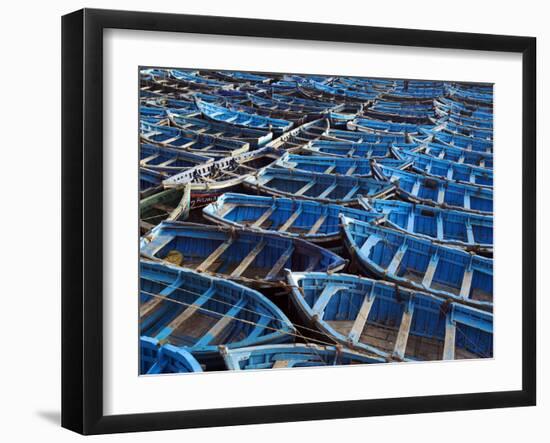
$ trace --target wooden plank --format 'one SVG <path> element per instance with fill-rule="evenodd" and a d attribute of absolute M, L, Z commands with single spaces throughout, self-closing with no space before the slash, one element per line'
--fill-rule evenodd
<path fill-rule="evenodd" d="M 398 270 L 400 264 L 408 248 L 408 246 L 406 242 L 404 242 L 397 251 L 392 259 L 392 260 L 387 268 L 387 273 L 390 274 L 395 274 Z"/>
<path fill-rule="evenodd" d="M 452 180 L 454 175 L 454 170 L 452 166 L 449 166 L 449 168 L 447 172 L 446 177 L 448 180 Z"/>
<path fill-rule="evenodd" d="M 353 195 L 357 193 L 360 189 L 360 186 L 361 185 L 357 184 L 344 196 L 343 200 L 347 200 L 351 199 Z"/>
<path fill-rule="evenodd" d="M 152 312 L 164 301 L 162 298 L 154 297 L 149 300 L 141 305 L 139 310 L 139 314 L 140 318 L 143 318 L 147 316 Z"/>
<path fill-rule="evenodd" d="M 317 198 L 321 199 L 325 198 L 336 189 L 337 185 L 336 180 L 335 182 L 325 189 Z"/>
<path fill-rule="evenodd" d="M 235 318 L 238 314 L 243 308 L 245 304 L 244 300 L 241 299 L 238 303 L 231 308 L 226 314 L 220 314 L 222 317 L 216 323 L 195 345 L 197 347 L 206 346 L 218 337 L 228 326 Z"/>
<path fill-rule="evenodd" d="M 272 215 L 276 208 L 275 204 L 274 204 L 265 211 L 251 226 L 251 227 L 256 228 L 258 228 Z"/>
<path fill-rule="evenodd" d="M 357 167 L 356 166 L 352 166 L 346 171 L 345 175 L 347 176 L 351 176 L 355 171 Z"/>
<path fill-rule="evenodd" d="M 157 340 L 162 340 L 168 337 L 186 321 L 194 315 L 216 292 L 214 287 L 210 287 L 207 291 L 198 298 L 194 303 L 189 306 L 182 312 L 171 321 L 166 327 L 162 329 L 160 333 L 156 336 Z"/>
<path fill-rule="evenodd" d="M 415 196 L 419 196 L 418 195 L 420 188 L 420 179 L 417 179 L 415 182 L 411 191 L 411 195 Z"/>
<path fill-rule="evenodd" d="M 471 209 L 470 202 L 470 195 L 469 191 L 465 191 L 464 198 L 464 208 L 467 209 Z"/>
<path fill-rule="evenodd" d="M 329 174 L 332 173 L 335 168 L 335 165 L 332 165 L 328 167 L 324 172 L 325 174 Z"/>
<path fill-rule="evenodd" d="M 407 224 L 407 231 L 412 233 L 413 231 L 414 233 L 414 228 L 415 216 L 414 209 L 411 207 L 408 217 Z"/>
<path fill-rule="evenodd" d="M 286 368 L 289 366 L 290 362 L 290 360 L 277 360 L 272 367 L 272 369 L 277 369 Z"/>
<path fill-rule="evenodd" d="M 278 274 L 286 263 L 294 251 L 294 245 L 290 244 L 286 251 L 284 252 L 274 265 L 270 271 L 266 276 L 265 279 L 268 280 L 273 278 L 278 275 Z"/>
<path fill-rule="evenodd" d="M 422 285 L 427 288 L 430 288 L 434 276 L 436 271 L 439 260 L 439 255 L 437 254 L 433 254 L 429 262 L 428 267 L 425 273 L 424 277 L 422 281 Z"/>
<path fill-rule="evenodd" d="M 464 163 L 465 159 L 464 153 L 463 155 L 462 153 L 459 157 L 457 162 L 460 164 Z"/>
<path fill-rule="evenodd" d="M 470 265 L 466 270 L 464 274 L 462 283 L 460 291 L 460 297 L 468 300 L 473 276 L 473 270 Z"/>
<path fill-rule="evenodd" d="M 473 232 L 473 228 L 469 220 L 466 223 L 467 240 L 469 244 L 474 244 L 475 242 L 474 234 Z"/>
<path fill-rule="evenodd" d="M 316 234 L 322 225 L 325 221 L 328 215 L 324 214 L 320 216 L 315 223 L 308 232 L 307 235 L 312 235 Z"/>
<path fill-rule="evenodd" d="M 366 295 L 362 303 L 361 307 L 355 320 L 348 336 L 352 340 L 353 344 L 358 342 L 366 324 L 368 319 L 369 314 L 375 299 L 375 295 Z M 373 286 L 374 289 L 374 283 Z"/>
<path fill-rule="evenodd" d="M 234 243 L 235 239 L 234 237 L 230 237 L 215 250 L 196 268 L 196 272 L 203 272 L 207 270 L 230 246 Z"/>
<path fill-rule="evenodd" d="M 233 203 L 225 203 L 223 206 L 217 213 L 218 216 L 223 218 L 225 216 L 234 209 L 237 205 Z"/>
<path fill-rule="evenodd" d="M 438 204 L 442 204 L 444 203 L 445 193 L 445 188 L 443 184 L 440 184 L 438 188 L 438 192 L 437 201 Z"/>
<path fill-rule="evenodd" d="M 368 255 L 371 249 L 376 246 L 376 244 L 382 240 L 382 238 L 376 235 L 370 235 L 360 249 L 360 252 L 366 254 L 364 255 Z"/>
<path fill-rule="evenodd" d="M 266 245 L 266 241 L 263 240 L 256 244 L 256 245 L 248 254 L 242 261 L 236 269 L 231 273 L 231 277 L 236 278 L 240 277 L 242 274 L 251 264 Z"/>
<path fill-rule="evenodd" d="M 400 326 L 393 353 L 394 356 L 400 359 L 404 359 L 408 339 L 411 325 L 412 321 L 413 311 L 413 306 L 409 306 L 409 309 L 404 311 L 402 317 Z"/>
<path fill-rule="evenodd" d="M 437 239 L 439 240 L 443 240 L 444 236 L 443 219 L 442 213 L 440 212 L 438 212 L 436 220 L 437 226 Z"/>
<path fill-rule="evenodd" d="M 303 194 L 308 190 L 313 187 L 316 183 L 315 180 L 313 180 L 309 182 L 297 191 L 294 195 L 299 196 Z"/>
<path fill-rule="evenodd" d="M 445 335 L 443 355 L 443 360 L 455 360 L 456 334 L 456 324 L 448 319 L 447 318 L 445 330 Z"/>
<path fill-rule="evenodd" d="M 283 233 L 287 231 L 301 214 L 302 212 L 302 208 L 298 207 L 294 212 L 287 220 L 278 230 L 278 232 Z"/>
<path fill-rule="evenodd" d="M 346 286 L 332 283 L 328 283 L 325 287 L 312 308 L 313 314 L 317 316 L 322 319 L 325 309 L 333 295 L 340 291 L 349 288 Z"/>

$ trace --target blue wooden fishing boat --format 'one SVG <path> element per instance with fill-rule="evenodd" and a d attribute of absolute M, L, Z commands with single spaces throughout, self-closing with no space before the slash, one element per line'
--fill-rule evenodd
<path fill-rule="evenodd" d="M 234 156 L 242 153 L 248 151 L 250 147 L 249 143 L 237 140 L 219 138 L 204 134 L 200 134 L 172 127 L 158 125 L 154 125 L 141 121 L 140 124 L 140 137 L 147 143 L 184 150 L 217 158 L 228 156 Z"/>
<path fill-rule="evenodd" d="M 277 107 L 271 108 L 258 106 L 251 102 L 243 103 L 229 103 L 225 102 L 224 106 L 231 111 L 243 113 L 254 116 L 260 116 L 258 117 L 268 118 L 279 121 L 290 122 L 295 127 L 314 119 L 322 118 L 322 112 L 317 110 L 313 110 L 309 113 L 305 113 L 300 111 L 295 111 L 279 109 Z"/>
<path fill-rule="evenodd" d="M 341 87 L 334 87 L 310 80 L 299 83 L 296 87 L 305 98 L 312 100 L 320 100 L 324 101 L 328 100 L 338 102 L 364 103 L 375 99 L 378 95 L 378 93 L 371 93 L 363 92 Z"/>
<path fill-rule="evenodd" d="M 169 176 L 165 172 L 152 170 L 144 167 L 139 167 L 139 187 L 141 195 L 153 189 L 157 188 L 161 186 L 163 180 Z"/>
<path fill-rule="evenodd" d="M 255 129 L 263 129 L 280 133 L 287 131 L 293 126 L 292 122 L 286 120 L 278 119 L 233 110 L 197 99 L 196 103 L 201 112 L 208 118 L 212 120 L 239 126 Z"/>
<path fill-rule="evenodd" d="M 207 164 L 215 160 L 211 157 L 181 150 L 163 147 L 146 143 L 140 143 L 140 166 L 155 171 L 164 172 L 170 175 L 178 173 L 195 166 Z"/>
<path fill-rule="evenodd" d="M 287 272 L 287 279 L 292 288 L 291 298 L 303 320 L 320 330 L 326 339 L 330 338 L 351 349 L 391 361 L 414 361 L 489 358 L 493 356 L 493 317 L 491 313 L 458 303 L 449 303 L 438 297 L 384 282 L 345 274 L 301 273 Z"/>
<path fill-rule="evenodd" d="M 492 140 L 493 138 L 493 128 L 479 128 L 463 124 L 459 124 L 455 122 L 451 121 L 446 121 L 444 124 L 444 131 L 448 132 L 454 135 L 461 137 L 472 137 L 477 139 Z"/>
<path fill-rule="evenodd" d="M 283 151 L 288 150 L 295 150 L 300 148 L 311 141 L 321 139 L 329 128 L 330 127 L 330 123 L 328 119 L 317 119 L 299 126 L 284 133 L 269 143 L 267 146 Z"/>
<path fill-rule="evenodd" d="M 347 141 L 361 143 L 377 143 L 381 144 L 396 143 L 411 143 L 412 138 L 404 134 L 369 133 L 365 132 L 336 129 L 328 127 L 322 139 L 337 141 Z"/>
<path fill-rule="evenodd" d="M 295 328 L 287 317 L 278 307 L 259 292 L 231 281 L 215 278 L 169 265 L 140 261 L 140 294 L 139 321 L 140 335 L 161 342 L 163 346 L 170 345 L 192 353 L 197 359 L 210 357 L 218 354 L 218 346 L 222 345 L 228 348 L 236 348 L 279 343 L 292 342 L 295 334 Z"/>
<path fill-rule="evenodd" d="M 435 132 L 427 131 L 428 141 L 433 141 L 437 143 L 445 144 L 463 149 L 487 153 L 493 153 L 493 144 L 492 140 L 482 139 L 474 137 L 469 137 L 442 131 Z"/>
<path fill-rule="evenodd" d="M 454 147 L 450 145 L 424 141 L 416 138 L 412 140 L 418 145 L 413 151 L 441 159 L 455 162 L 461 164 L 465 164 L 487 169 L 493 169 L 493 154 L 484 152 L 472 151 L 460 148 Z"/>
<path fill-rule="evenodd" d="M 222 78 L 236 82 L 266 83 L 270 82 L 271 78 L 264 75 L 257 74 L 253 73 L 236 71 L 217 71 L 216 74 L 222 77 Z"/>
<path fill-rule="evenodd" d="M 158 340 L 150 337 L 142 336 L 140 339 L 140 375 L 150 375 L 176 373 L 191 373 L 204 372 L 200 364 L 191 353 L 184 348 L 174 346 L 170 344 L 166 344 L 162 345 Z"/>
<path fill-rule="evenodd" d="M 378 120 L 363 118 L 358 118 L 347 123 L 348 129 L 353 130 L 378 133 L 395 134 L 407 134 L 412 135 L 420 133 L 421 129 L 429 129 L 434 125 L 421 125 L 409 123 L 401 123 Z"/>
<path fill-rule="evenodd" d="M 470 88 L 458 87 L 449 87 L 449 93 L 450 97 L 454 100 L 464 101 L 468 103 L 479 104 L 486 106 L 493 104 L 493 94 L 492 89 L 483 91 L 477 90 L 471 90 Z"/>
<path fill-rule="evenodd" d="M 411 169 L 416 172 L 448 180 L 471 185 L 487 187 L 493 187 L 493 171 L 489 169 L 474 166 L 449 160 L 441 159 L 425 154 L 417 152 L 396 150 L 395 153 L 398 158 L 406 159 L 412 161 Z M 384 165 L 394 167 L 388 163 Z"/>
<path fill-rule="evenodd" d="M 301 155 L 292 154 L 287 152 L 272 165 L 293 170 L 307 171 L 325 174 L 334 174 L 357 177 L 372 177 L 372 173 L 370 163 L 370 159 L 354 157 L 350 158 L 331 156 Z M 413 162 L 401 159 L 381 158 L 378 163 L 392 168 L 403 169 L 410 167 Z"/>
<path fill-rule="evenodd" d="M 267 232 L 277 233 L 300 238 L 315 243 L 329 243 L 340 239 L 341 233 L 339 226 L 339 215 L 343 214 L 349 217 L 368 222 L 380 219 L 384 217 L 382 213 L 369 212 L 340 205 L 324 204 L 313 201 L 276 197 L 259 196 L 231 193 L 225 193 L 215 202 L 203 208 L 203 217 L 217 224 Z"/>
<path fill-rule="evenodd" d="M 349 252 L 363 272 L 419 290 L 430 292 L 439 296 L 482 307 L 486 309 L 492 309 L 493 299 L 493 263 L 492 259 L 469 253 L 457 248 L 445 246 L 395 230 L 376 226 L 341 215 L 345 243 Z"/>
<path fill-rule="evenodd" d="M 328 111 L 330 109 L 337 107 L 344 107 L 342 106 L 336 106 L 333 104 L 324 104 L 319 102 L 317 105 L 285 101 L 281 101 L 276 99 L 258 96 L 259 95 L 248 94 L 248 100 L 255 106 L 259 108 L 265 108 L 271 111 L 277 110 L 291 112 L 298 112 L 304 114 L 314 114 Z"/>
<path fill-rule="evenodd" d="M 463 116 L 481 119 L 493 119 L 493 107 L 468 104 L 463 102 L 457 101 L 444 97 L 439 97 L 434 102 L 435 106 L 447 112 L 455 113 Z"/>
<path fill-rule="evenodd" d="M 481 119 L 466 117 L 465 116 L 453 113 L 443 115 L 448 118 L 448 121 L 457 124 L 479 129 L 492 130 L 493 128 L 493 119 Z"/>
<path fill-rule="evenodd" d="M 346 260 L 327 250 L 300 239 L 281 235 L 231 227 L 175 222 L 162 222 L 147 235 L 141 239 L 140 254 L 146 258 L 171 263 L 200 273 L 209 274 L 259 287 L 269 287 L 281 285 L 283 267 L 298 271 L 311 271 L 334 272 L 341 270 L 346 264 Z"/>
<path fill-rule="evenodd" d="M 234 87 L 229 83 L 212 79 L 201 75 L 196 71 L 191 72 L 187 71 L 173 69 L 169 71 L 171 77 L 186 84 L 199 85 L 206 86 L 210 88 L 224 88 L 228 89 Z"/>
<path fill-rule="evenodd" d="M 342 157 L 350 158 L 350 157 L 370 159 L 373 158 L 380 158 L 393 157 L 393 151 L 395 148 L 400 149 L 413 149 L 418 146 L 414 144 L 388 143 L 355 142 L 320 140 L 314 140 L 303 146 L 302 150 L 315 155 Z"/>
<path fill-rule="evenodd" d="M 360 364 L 385 363 L 385 359 L 355 352 L 341 346 L 320 346 L 308 343 L 304 344 L 268 345 L 227 350 L 221 349 L 227 369 L 232 370 L 251 370 L 318 367 Z"/>
<path fill-rule="evenodd" d="M 419 174 L 412 173 L 388 167 L 381 164 L 376 164 L 376 160 L 372 160 L 373 176 L 396 185 L 396 193 L 401 197 L 413 202 L 437 206 L 447 209 L 452 209 L 477 213 L 491 215 L 493 210 L 493 192 L 491 188 L 473 186 Z"/>
<path fill-rule="evenodd" d="M 172 125 L 180 129 L 193 132 L 199 134 L 204 134 L 225 139 L 232 139 L 241 141 L 250 144 L 252 148 L 262 147 L 273 139 L 273 133 L 267 130 L 251 129 L 224 123 L 215 122 L 198 118 L 187 117 L 185 114 L 180 115 L 177 109 L 171 109 L 167 111 L 167 116 Z"/>
<path fill-rule="evenodd" d="M 298 105 L 310 107 L 318 109 L 327 110 L 333 109 L 341 105 L 339 105 L 329 101 L 311 100 L 305 98 L 275 93 L 272 93 L 271 96 L 273 100 L 284 103 L 292 105 Z"/>
<path fill-rule="evenodd" d="M 448 246 L 457 246 L 478 253 L 484 253 L 493 254 L 493 217 L 461 211 L 456 211 L 402 201 L 393 200 L 370 199 L 359 197 L 359 203 L 365 210 L 383 217 L 375 219 L 375 223 L 393 228 L 414 236 L 421 237 Z M 349 217 L 364 221 L 356 217 L 343 214 Z"/>
<path fill-rule="evenodd" d="M 248 177 L 243 182 L 244 186 L 254 191 L 259 191 L 271 195 L 316 201 L 322 203 L 331 203 L 343 205 L 357 205 L 357 199 L 359 195 L 382 198 L 393 193 L 394 187 L 391 183 L 378 181 L 370 178 L 363 178 L 348 176 L 342 176 L 296 171 L 280 168 L 268 167 L 261 170 L 257 175 Z"/>

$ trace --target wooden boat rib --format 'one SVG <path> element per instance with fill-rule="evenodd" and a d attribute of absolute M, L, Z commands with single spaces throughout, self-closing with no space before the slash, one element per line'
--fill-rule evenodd
<path fill-rule="evenodd" d="M 192 373 L 203 372 L 201 365 L 190 352 L 183 348 L 174 346 L 170 344 L 161 345 L 159 341 L 150 337 L 142 336 L 140 339 L 140 375 L 150 375 L 176 373 Z"/>
<path fill-rule="evenodd" d="M 392 168 L 379 164 L 373 159 L 371 163 L 374 176 L 382 180 L 396 185 L 396 193 L 403 198 L 413 202 L 422 203 L 447 209 L 452 209 L 488 215 L 493 213 L 493 193 L 491 188 L 467 185 L 419 174 L 415 174 Z"/>
<path fill-rule="evenodd" d="M 344 206 L 331 204 L 323 204 L 313 201 L 230 193 L 225 193 L 215 202 L 203 208 L 203 217 L 217 224 L 286 235 L 300 238 L 315 243 L 327 243 L 339 240 L 341 236 L 339 215 L 341 214 L 367 222 L 382 219 L 384 215 L 373 211 L 369 212 Z"/>
<path fill-rule="evenodd" d="M 302 318 L 339 343 L 355 351 L 377 356 L 389 361 L 415 361 L 487 358 L 493 356 L 493 317 L 491 313 L 456 303 L 448 303 L 444 300 L 429 294 L 415 291 L 385 282 L 345 274 L 301 273 L 287 272 L 287 279 L 292 288 L 291 299 Z"/>
<path fill-rule="evenodd" d="M 191 131 L 187 131 L 177 128 L 158 125 L 153 125 L 141 120 L 140 125 L 140 137 L 148 143 L 173 148 L 210 156 L 217 158 L 227 156 L 234 156 L 242 153 L 248 151 L 250 147 L 249 143 L 230 139 L 224 139 L 203 134 L 198 134 Z"/>
<path fill-rule="evenodd" d="M 342 269 L 346 264 L 346 260 L 327 250 L 302 240 L 278 234 L 264 233 L 247 229 L 176 222 L 163 222 L 141 239 L 140 253 L 144 258 L 169 262 L 185 268 L 258 287 L 267 287 L 280 286 L 283 267 L 298 270 L 316 270 L 326 272 L 335 272 Z"/>
<path fill-rule="evenodd" d="M 486 153 L 493 153 L 493 144 L 492 140 L 482 139 L 474 137 L 469 137 L 456 134 L 453 134 L 441 131 L 429 131 L 424 133 L 429 135 L 428 141 L 431 141 L 471 151 L 474 151 Z"/>
<path fill-rule="evenodd" d="M 308 171 L 318 173 L 358 177 L 372 177 L 370 162 L 369 158 L 347 158 L 332 156 L 302 155 L 292 154 L 287 152 L 272 165 L 293 170 Z M 387 158 L 378 159 L 378 163 L 387 166 L 398 169 L 405 169 L 411 166 L 412 161 L 402 160 Z"/>
<path fill-rule="evenodd" d="M 389 183 L 385 183 L 368 178 L 362 178 L 347 176 L 339 176 L 327 174 L 320 174 L 270 167 L 262 169 L 256 176 L 247 177 L 242 184 L 251 190 L 263 192 L 270 195 L 317 201 L 317 202 L 356 206 L 359 195 L 381 198 L 390 195 L 394 190 L 394 186 Z"/>
<path fill-rule="evenodd" d="M 227 369 L 232 370 L 251 370 L 297 368 L 303 368 L 360 364 L 385 363 L 384 359 L 355 352 L 340 346 L 320 346 L 312 344 L 300 344 L 268 345 L 228 350 L 222 349 L 222 353 Z"/>
<path fill-rule="evenodd" d="M 231 281 L 216 278 L 168 265 L 148 262 L 142 260 L 140 264 L 140 335 L 156 340 L 165 346 L 170 345 L 191 352 L 197 359 L 201 357 L 207 358 L 218 353 L 218 346 L 223 345 L 228 348 L 234 348 L 279 343 L 292 342 L 295 334 L 295 328 L 287 317 L 278 307 L 259 292 Z"/>
<path fill-rule="evenodd" d="M 196 100 L 197 107 L 206 117 L 212 120 L 239 126 L 255 129 L 266 129 L 270 131 L 278 131 L 279 133 L 287 131 L 293 126 L 292 122 L 285 120 L 272 118 L 244 112 L 236 111 L 210 103 L 205 102 L 200 100 Z"/>
<path fill-rule="evenodd" d="M 482 253 L 493 254 L 493 217 L 459 211 L 447 210 L 436 207 L 394 200 L 369 199 L 360 197 L 358 202 L 365 210 L 384 216 L 375 219 L 377 224 L 381 224 L 399 230 L 408 234 L 427 239 L 448 246 L 458 246 L 467 250 Z M 358 219 L 357 217 L 350 216 L 348 217 Z"/>
<path fill-rule="evenodd" d="M 358 221 L 341 215 L 341 219 L 346 247 L 361 269 L 369 275 L 374 275 L 417 290 L 426 291 L 442 297 L 491 310 L 493 302 L 493 263 L 491 259 L 468 253 L 460 249 L 441 245 L 394 230 Z"/>

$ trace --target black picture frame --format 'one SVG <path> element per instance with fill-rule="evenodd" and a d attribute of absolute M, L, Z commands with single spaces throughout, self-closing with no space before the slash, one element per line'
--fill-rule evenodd
<path fill-rule="evenodd" d="M 536 38 L 525 37 L 401 29 L 204 16 L 85 9 L 63 16 L 62 21 L 62 426 L 83 434 L 93 434 L 296 421 L 524 406 L 536 405 L 536 397 Z M 506 52 L 522 54 L 523 77 L 522 120 L 523 247 L 522 268 L 522 389 L 514 391 L 299 404 L 106 416 L 103 412 L 102 274 L 103 172 L 103 112 L 103 31 L 108 28 L 310 40 Z"/>

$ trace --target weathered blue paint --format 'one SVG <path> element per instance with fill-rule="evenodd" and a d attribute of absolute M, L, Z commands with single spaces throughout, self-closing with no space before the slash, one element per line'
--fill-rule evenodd
<path fill-rule="evenodd" d="M 291 298 L 303 319 L 320 330 L 327 339 L 332 339 L 344 346 L 389 360 L 436 360 L 443 359 L 492 357 L 493 347 L 493 317 L 491 313 L 453 302 L 449 303 L 433 295 L 408 289 L 385 282 L 345 274 L 303 273 L 287 272 L 287 280 L 292 287 Z M 451 325 L 451 332 L 446 330 L 446 324 Z M 329 293 L 328 300 L 322 300 Z M 445 336 L 456 331 L 455 335 Z M 388 338 L 383 340 L 383 334 Z"/>
<path fill-rule="evenodd" d="M 436 207 L 395 200 L 388 200 L 360 198 L 359 202 L 365 210 L 384 215 L 383 220 L 375 219 L 379 222 L 412 235 L 421 237 L 442 244 L 459 246 L 468 250 L 491 253 L 493 249 L 493 217 L 483 215 L 444 209 Z M 350 216 L 350 218 L 359 218 Z"/>
<path fill-rule="evenodd" d="M 158 340 L 151 337 L 143 336 L 140 339 L 140 375 L 168 374 L 169 373 L 190 373 L 203 372 L 201 365 L 190 352 L 183 348 L 174 346 L 169 344 L 161 345 Z"/>
<path fill-rule="evenodd" d="M 289 198 L 258 196 L 242 194 L 226 193 L 215 202 L 202 209 L 205 218 L 218 224 L 274 233 L 281 233 L 288 236 L 301 238 L 314 243 L 331 242 L 341 237 L 339 214 L 343 214 L 349 217 L 368 222 L 383 218 L 385 214 L 366 211 L 333 204 L 323 204 L 313 201 L 289 199 Z M 293 215 L 298 211 L 299 215 L 295 219 Z M 292 218 L 292 223 L 288 225 L 288 220 Z"/>
<path fill-rule="evenodd" d="M 192 353 L 199 359 L 217 354 L 218 346 L 223 345 L 229 348 L 236 348 L 277 343 L 293 342 L 295 332 L 294 326 L 281 310 L 259 292 L 231 281 L 212 277 L 169 265 L 142 261 L 140 265 L 140 334 L 145 344 L 143 351 L 147 357 L 142 370 L 151 371 L 150 363 L 155 359 L 153 345 L 170 345 L 179 349 L 168 348 L 165 357 L 174 358 L 173 353 L 181 349 Z"/>
<path fill-rule="evenodd" d="M 490 309 L 493 304 L 493 260 L 466 252 L 460 249 L 440 245 L 430 241 L 394 230 L 372 225 L 340 215 L 346 247 L 365 272 L 423 291 L 427 291 L 440 296 Z"/>
<path fill-rule="evenodd" d="M 320 367 L 358 364 L 385 363 L 384 359 L 355 352 L 340 346 L 319 346 L 312 344 L 285 344 L 281 345 L 269 345 L 227 350 L 222 348 L 222 353 L 228 370 L 251 370 Z"/>
<path fill-rule="evenodd" d="M 395 188 L 392 184 L 367 178 L 321 174 L 271 167 L 266 167 L 256 176 L 247 177 L 242 184 L 255 191 L 260 191 L 272 195 L 317 201 L 323 203 L 330 203 L 346 205 L 357 205 L 357 196 L 362 195 L 372 197 L 380 197 L 392 193 Z"/>
<path fill-rule="evenodd" d="M 277 286 L 280 282 L 284 267 L 298 271 L 311 270 L 336 272 L 346 266 L 346 261 L 330 251 L 300 239 L 282 235 L 229 227 L 173 222 L 162 222 L 145 237 L 141 238 L 140 249 L 141 255 L 147 258 L 166 261 L 170 252 L 176 251 L 182 256 L 178 266 L 187 268 L 260 287 Z"/>

